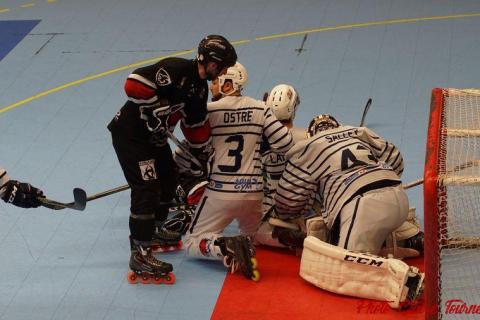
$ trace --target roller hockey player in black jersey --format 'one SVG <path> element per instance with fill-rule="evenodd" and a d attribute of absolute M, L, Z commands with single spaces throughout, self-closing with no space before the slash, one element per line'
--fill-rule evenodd
<path fill-rule="evenodd" d="M 180 234 L 167 231 L 159 228 L 168 215 L 168 204 L 173 199 L 177 184 L 176 172 L 171 150 L 167 141 L 167 129 L 172 133 L 178 121 L 192 153 L 199 160 L 208 158 L 208 153 L 205 148 L 210 142 L 210 126 L 207 115 L 208 80 L 212 80 L 225 73 L 227 68 L 235 64 L 237 58 L 235 49 L 224 37 L 217 35 L 209 35 L 200 42 L 196 59 L 169 58 L 162 60 L 155 64 L 137 69 L 127 77 L 125 88 L 128 100 L 107 127 L 112 133 L 112 142 L 126 179 L 131 188 L 131 202 L 130 227 L 132 251 L 130 261 L 130 267 L 135 274 L 142 275 L 142 280 L 149 274 L 155 284 L 159 278 L 167 279 L 167 283 L 174 283 L 166 278 L 173 277 L 171 264 L 162 262 L 152 256 L 152 248 L 180 241 Z"/>
<path fill-rule="evenodd" d="M 34 187 L 28 183 L 20 182 L 15 180 L 11 180 L 7 174 L 6 170 L 0 167 L 0 198 L 6 202 L 14 205 L 18 207 L 27 208 L 35 208 L 41 205 L 41 202 L 37 199 L 40 197 L 44 197 L 42 190 Z"/>

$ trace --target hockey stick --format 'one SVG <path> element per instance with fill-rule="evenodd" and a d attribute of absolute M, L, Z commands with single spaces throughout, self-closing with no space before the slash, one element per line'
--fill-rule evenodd
<path fill-rule="evenodd" d="M 364 109 L 361 120 L 359 127 L 363 127 L 364 125 L 366 116 L 372 103 L 372 99 L 370 98 L 369 98 L 364 108 Z"/>
<path fill-rule="evenodd" d="M 455 166 L 453 169 L 447 171 L 446 173 L 448 174 L 456 172 L 475 166 L 479 166 L 480 164 L 480 160 L 472 160 L 460 165 Z M 403 186 L 404 189 L 408 189 L 419 185 L 424 183 L 424 179 L 418 179 L 404 185 Z M 455 182 L 456 179 L 461 180 L 463 179 L 467 182 L 472 181 L 472 182 L 477 180 L 479 178 L 471 177 L 467 177 L 459 178 L 451 177 L 453 178 L 448 178 L 449 180 L 447 181 Z M 443 177 L 441 181 L 447 180 L 447 177 Z"/>
<path fill-rule="evenodd" d="M 86 192 L 82 189 L 78 188 L 74 188 L 73 193 L 74 197 L 74 201 L 69 203 L 64 203 L 42 197 L 37 198 L 40 202 L 42 206 L 46 207 L 53 210 L 61 210 L 67 208 L 75 210 L 83 211 L 85 209 L 87 200 Z"/>

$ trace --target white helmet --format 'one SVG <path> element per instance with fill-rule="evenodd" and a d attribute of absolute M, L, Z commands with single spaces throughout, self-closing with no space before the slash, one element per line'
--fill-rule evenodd
<path fill-rule="evenodd" d="M 226 74 L 218 77 L 219 85 L 219 90 L 222 95 L 227 95 L 231 94 L 235 91 L 241 92 L 248 79 L 248 74 L 246 69 L 243 65 L 238 62 L 236 62 L 234 66 L 227 68 Z M 232 80 L 232 85 L 234 90 L 229 93 L 228 94 L 222 91 L 222 87 L 226 80 Z"/>
<path fill-rule="evenodd" d="M 292 86 L 284 84 L 279 84 L 272 89 L 266 101 L 266 105 L 270 107 L 278 120 L 288 120 L 293 121 L 297 107 L 300 103 L 299 97 L 296 91 Z"/>

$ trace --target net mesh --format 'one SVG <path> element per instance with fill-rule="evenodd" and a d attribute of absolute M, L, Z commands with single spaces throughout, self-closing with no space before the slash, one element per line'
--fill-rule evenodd
<path fill-rule="evenodd" d="M 444 101 L 441 125 L 439 159 L 437 201 L 439 212 L 439 290 L 440 319 L 471 319 L 472 315 L 464 312 L 458 313 L 459 309 L 451 306 L 467 305 L 465 306 L 480 305 L 480 134 L 480 90 L 469 90 L 448 89 L 444 91 Z"/>

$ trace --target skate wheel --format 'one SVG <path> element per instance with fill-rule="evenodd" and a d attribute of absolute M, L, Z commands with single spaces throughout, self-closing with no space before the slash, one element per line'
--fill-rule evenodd
<path fill-rule="evenodd" d="M 260 272 L 257 270 L 253 270 L 253 274 L 251 278 L 253 281 L 258 282 L 260 279 Z"/>
<path fill-rule="evenodd" d="M 258 265 L 258 263 L 257 259 L 253 257 L 254 258 L 249 259 L 251 260 L 252 268 L 253 269 L 257 269 Z"/>
<path fill-rule="evenodd" d="M 138 282 L 138 278 L 136 274 L 134 272 L 130 271 L 127 275 L 127 279 L 130 284 L 137 284 Z"/>
<path fill-rule="evenodd" d="M 164 282 L 164 278 L 162 277 L 156 277 L 152 279 L 152 283 L 156 285 L 159 285 L 163 283 Z"/>
<path fill-rule="evenodd" d="M 150 276 L 144 274 L 142 275 L 140 280 L 142 284 L 150 284 L 152 279 L 151 280 Z"/>
<path fill-rule="evenodd" d="M 170 284 L 168 285 L 174 284 L 176 279 L 174 274 L 172 273 L 170 273 L 163 279 L 165 284 Z"/>

